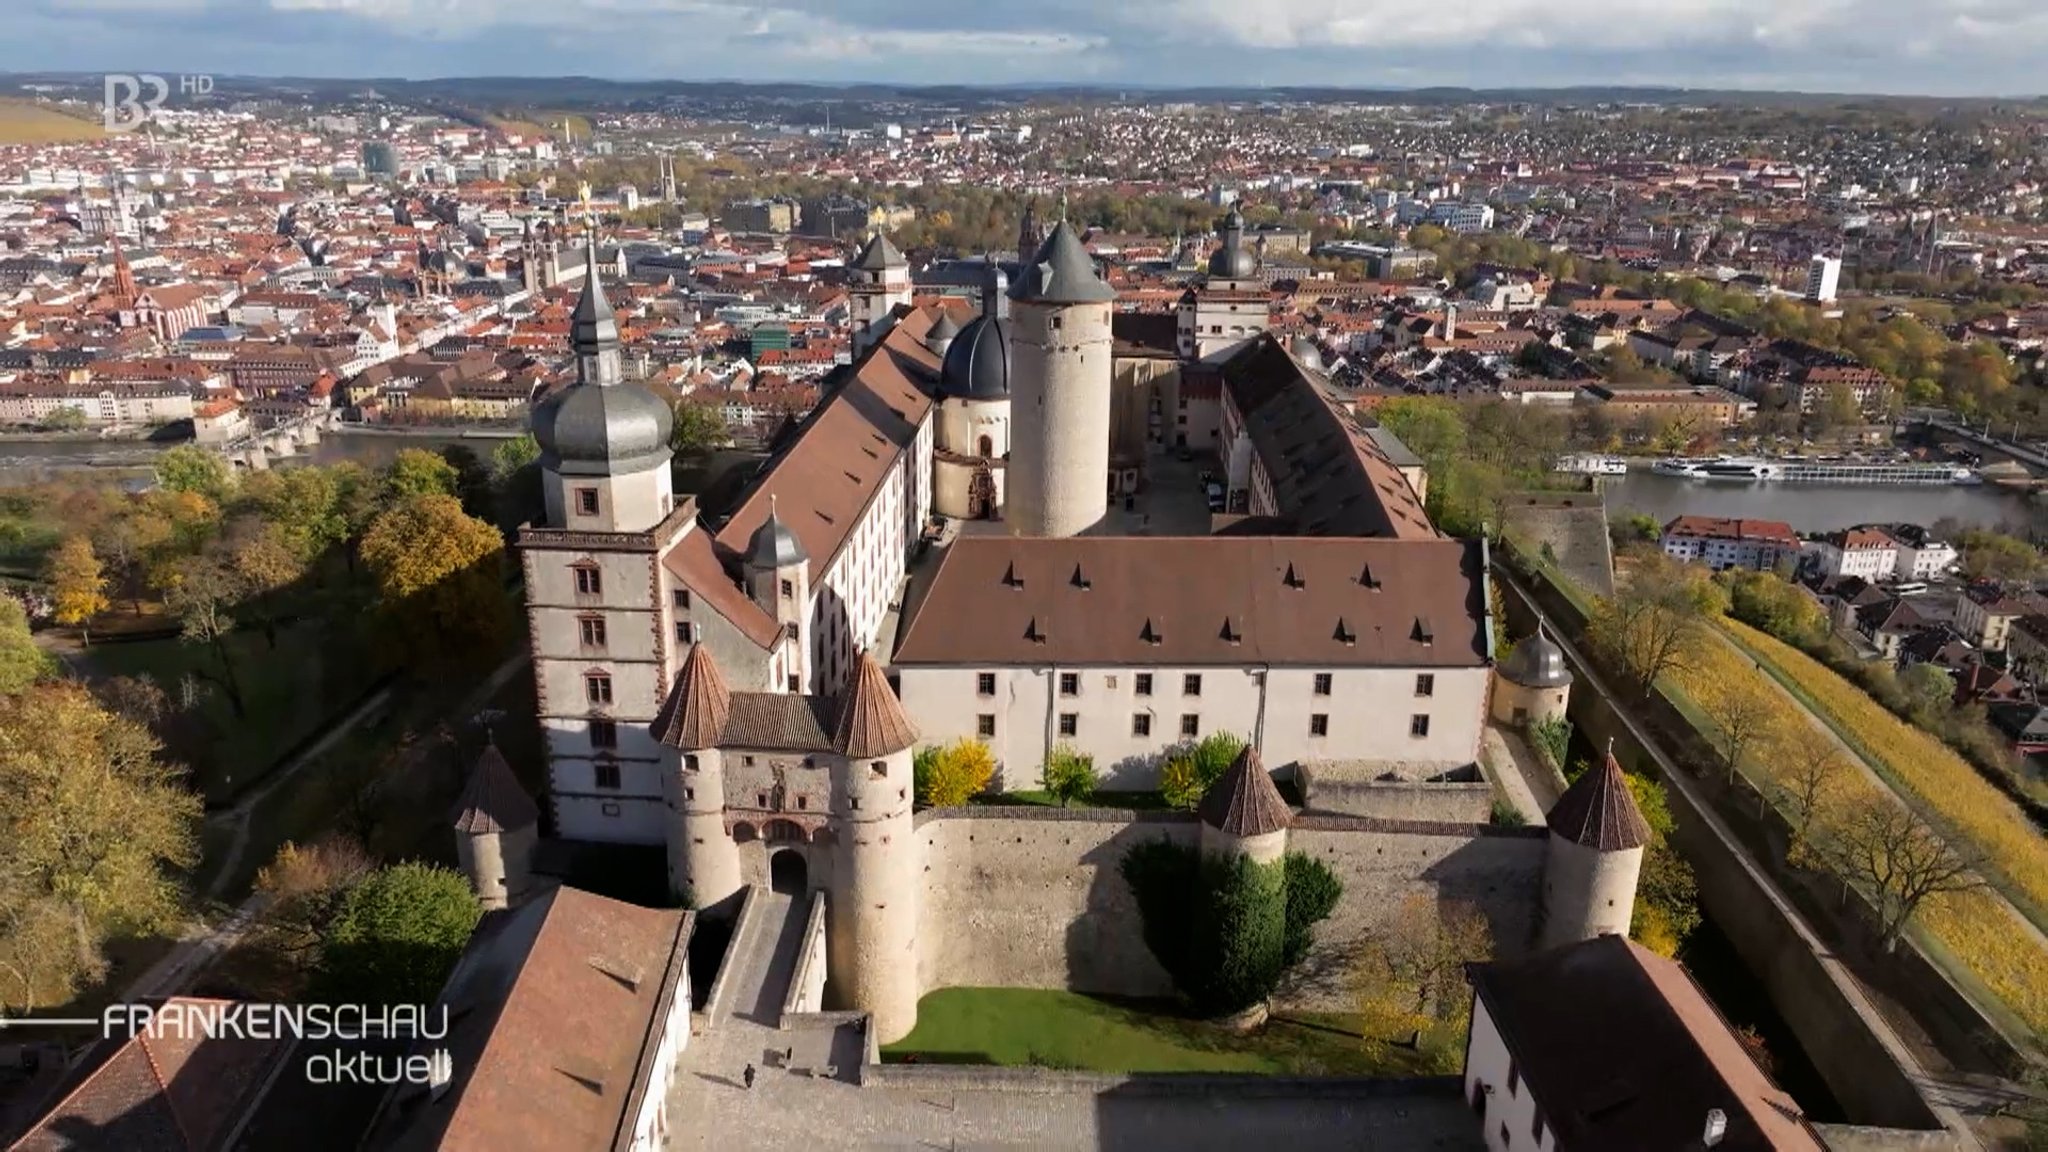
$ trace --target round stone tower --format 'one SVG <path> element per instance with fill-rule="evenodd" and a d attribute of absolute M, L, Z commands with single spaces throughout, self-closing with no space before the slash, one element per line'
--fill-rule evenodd
<path fill-rule="evenodd" d="M 838 849 L 828 907 L 828 982 L 836 1002 L 870 1013 L 880 1043 L 891 1043 L 909 1033 L 915 1025 L 920 991 L 918 929 L 923 881 L 922 854 L 913 821 L 912 749 L 918 736 L 882 670 L 870 654 L 863 653 L 840 700 L 833 745 L 839 754 L 833 767 L 833 812 Z"/>
<path fill-rule="evenodd" d="M 1633 901 L 1650 829 L 1635 802 L 1611 747 L 1599 766 L 1590 769 L 1566 790 L 1547 817 L 1549 832 L 1544 876 L 1542 948 L 1553 948 L 1608 934 L 1626 936 L 1631 926 Z"/>
<path fill-rule="evenodd" d="M 472 771 L 457 806 L 454 827 L 457 834 L 458 862 L 485 909 L 501 909 L 519 903 L 530 889 L 530 857 L 537 834 L 539 810 L 517 780 L 502 754 L 493 744 L 486 747 Z"/>
<path fill-rule="evenodd" d="M 1496 670 L 1491 712 L 1496 721 L 1522 727 L 1565 716 L 1573 677 L 1565 663 L 1564 653 L 1540 625 L 1536 633 L 1515 645 L 1508 658 Z"/>
<path fill-rule="evenodd" d="M 1248 745 L 1241 751 L 1229 769 L 1212 784 L 1196 807 L 1200 825 L 1200 845 L 1205 852 L 1241 854 L 1260 864 L 1274 863 L 1284 856 L 1292 812 L 1279 793 L 1255 748 Z"/>
<path fill-rule="evenodd" d="M 689 894 L 696 909 L 715 908 L 743 887 L 738 849 L 724 822 L 724 764 L 719 745 L 730 710 L 730 692 L 705 643 L 694 644 L 679 670 L 675 685 L 650 726 L 651 735 L 661 745 L 663 798 L 668 811 L 666 837 L 669 880 L 672 894 Z"/>
<path fill-rule="evenodd" d="M 1005 514 L 1012 536 L 1069 537 L 1094 529 L 1107 514 L 1112 394 L 1111 305 L 1116 293 L 1096 275 L 1093 262 L 1069 223 L 1061 220 L 1010 289 L 1013 384 L 1011 456 Z"/>

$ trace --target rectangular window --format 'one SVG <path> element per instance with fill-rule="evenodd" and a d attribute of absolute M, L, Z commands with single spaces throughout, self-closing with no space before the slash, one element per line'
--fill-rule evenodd
<path fill-rule="evenodd" d="M 1138 737 L 1150 737 L 1152 716 L 1146 713 L 1135 713 L 1132 718 L 1131 735 Z"/>
<path fill-rule="evenodd" d="M 588 703 L 600 705 L 609 705 L 612 701 L 612 681 L 608 674 L 597 673 L 585 676 Z"/>
<path fill-rule="evenodd" d="M 1059 695 L 1066 697 L 1078 696 L 1079 691 L 1079 674 L 1068 672 L 1059 674 Z"/>
<path fill-rule="evenodd" d="M 1153 673 L 1140 673 L 1135 675 L 1135 694 L 1142 697 L 1150 697 L 1153 693 Z"/>
<path fill-rule="evenodd" d="M 790 580 L 782 580 L 780 583 L 780 595 L 785 599 L 789 599 L 794 597 L 794 583 Z"/>
<path fill-rule="evenodd" d="M 977 694 L 985 697 L 994 696 L 996 688 L 996 678 L 994 673 L 978 673 L 977 678 Z"/>
<path fill-rule="evenodd" d="M 1321 696 L 1331 696 L 1333 689 L 1333 673 L 1319 673 L 1314 675 L 1313 688 L 1314 695 Z"/>
<path fill-rule="evenodd" d="M 575 582 L 576 592 L 581 595 L 600 595 L 602 591 L 602 580 L 600 571 L 592 566 L 582 566 L 575 569 Z"/>
<path fill-rule="evenodd" d="M 1432 697 L 1434 690 L 1434 674 L 1418 674 L 1415 683 L 1415 696 L 1420 697 Z"/>
<path fill-rule="evenodd" d="M 1419 738 L 1428 737 L 1431 717 L 1425 714 L 1418 714 L 1411 717 L 1410 733 L 1412 737 Z"/>
<path fill-rule="evenodd" d="M 870 765 L 871 776 L 875 778 L 885 778 L 887 775 L 888 765 L 886 760 L 873 760 Z"/>
<path fill-rule="evenodd" d="M 608 719 L 592 719 L 588 726 L 590 744 L 595 748 L 617 748 L 617 732 L 616 723 Z"/>
<path fill-rule="evenodd" d="M 616 790 L 621 787 L 620 768 L 616 763 L 600 761 L 594 767 L 595 784 L 598 789 Z"/>
<path fill-rule="evenodd" d="M 694 631 L 692 623 L 688 621 L 675 621 L 675 635 L 678 642 L 684 644 L 694 643 Z"/>
<path fill-rule="evenodd" d="M 1199 696 L 1202 690 L 1202 676 L 1198 674 L 1185 674 L 1183 682 L 1183 689 L 1184 695 Z"/>
<path fill-rule="evenodd" d="M 687 754 L 683 757 L 684 767 L 687 772 L 697 772 L 700 768 L 700 762 L 697 754 Z"/>
<path fill-rule="evenodd" d="M 606 630 L 605 621 L 600 617 L 586 617 L 579 619 L 580 643 L 587 648 L 604 648 L 606 644 Z"/>
<path fill-rule="evenodd" d="M 1183 714 L 1180 718 L 1180 735 L 1185 738 L 1191 738 L 1199 735 L 1199 714 Z"/>
<path fill-rule="evenodd" d="M 577 506 L 580 514 L 588 516 L 597 515 L 599 510 L 599 491 L 595 488 L 584 487 L 576 489 Z"/>
<path fill-rule="evenodd" d="M 1328 735 L 1328 713 L 1316 713 L 1311 715 L 1310 722 L 1310 735 L 1316 737 L 1324 737 Z"/>
<path fill-rule="evenodd" d="M 1067 737 L 1073 737 L 1077 735 L 1078 725 L 1078 713 L 1060 713 L 1058 719 L 1058 731 L 1060 736 Z"/>
<path fill-rule="evenodd" d="M 993 738 L 996 734 L 996 717 L 992 714 L 980 714 L 977 718 L 977 736 L 983 739 Z"/>
<path fill-rule="evenodd" d="M 672 602 L 675 607 L 686 610 L 691 607 L 691 598 L 689 590 L 685 588 L 677 588 L 672 590 Z"/>

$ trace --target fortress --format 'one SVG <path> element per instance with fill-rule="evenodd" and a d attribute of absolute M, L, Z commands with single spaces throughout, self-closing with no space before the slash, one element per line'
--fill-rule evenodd
<path fill-rule="evenodd" d="M 1488 828 L 1438 796 L 1469 795 L 1489 711 L 1512 724 L 1560 711 L 1569 678 L 1548 639 L 1532 637 L 1497 671 L 1483 542 L 1442 538 L 1423 513 L 1421 472 L 1383 431 L 1360 425 L 1328 385 L 1316 350 L 1275 340 L 1234 211 L 1209 271 L 1158 339 L 1122 314 L 1075 230 L 1061 220 L 1008 278 L 988 263 L 977 313 L 962 324 L 945 302 L 914 303 L 907 261 L 878 233 L 850 265 L 856 357 L 720 523 L 671 490 L 668 405 L 621 377 L 618 329 L 593 266 L 572 319 L 579 380 L 535 410 L 548 521 L 520 532 L 530 640 L 548 759 L 547 809 L 556 838 L 663 846 L 671 891 L 713 915 L 752 885 L 826 899 L 828 1000 L 870 1013 L 883 1044 L 911 1031 L 923 992 L 942 985 L 1011 984 L 1142 995 L 1167 991 L 1116 867 L 1129 845 L 1161 834 L 1269 861 L 1290 848 L 1324 859 L 1346 884 L 1297 995 L 1341 997 L 1340 958 L 1412 896 L 1469 901 L 1485 912 L 1502 953 L 1626 929 L 1646 830 L 1612 761 L 1582 776 L 1551 812 L 1549 831 Z M 1193 814 L 993 808 L 915 810 L 915 749 L 964 737 L 989 744 L 1003 791 L 1036 788 L 1046 758 L 1062 744 L 1093 757 L 1109 790 L 1151 790 L 1167 752 L 1218 731 L 1248 746 Z M 515 904 L 528 892 L 537 810 L 494 754 L 476 770 L 457 820 L 464 864 L 488 904 Z M 1147 534 L 1148 462 L 1187 444 L 1227 460 L 1225 512 L 1187 535 Z M 935 517 L 956 537 L 912 572 Z M 1403 819 L 1375 809 L 1374 796 L 1399 792 Z M 1299 811 L 1282 799 L 1275 777 L 1307 792 Z"/>

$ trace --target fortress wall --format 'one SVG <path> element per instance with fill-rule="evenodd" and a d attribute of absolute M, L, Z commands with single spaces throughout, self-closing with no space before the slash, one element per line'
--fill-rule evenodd
<path fill-rule="evenodd" d="M 1048 987 L 1127 996 L 1168 996 L 1171 984 L 1144 944 L 1134 901 L 1117 868 L 1130 846 L 1159 835 L 1193 844 L 1199 826 L 1187 814 L 1084 810 L 973 808 L 921 813 L 919 835 L 925 854 L 925 889 L 920 930 L 920 976 L 924 990 L 952 986 Z M 1502 833 L 1467 825 L 1409 823 L 1341 817 L 1304 817 L 1289 837 L 1289 847 L 1322 858 L 1343 880 L 1346 890 L 1334 915 L 1318 929 L 1318 944 L 1284 998 L 1305 1007 L 1344 1007 L 1352 994 L 1344 979 L 1349 954 L 1369 931 L 1386 922 L 1409 896 L 1471 901 L 1487 916 L 1502 954 L 1525 951 L 1535 923 L 1544 845 L 1540 834 Z"/>

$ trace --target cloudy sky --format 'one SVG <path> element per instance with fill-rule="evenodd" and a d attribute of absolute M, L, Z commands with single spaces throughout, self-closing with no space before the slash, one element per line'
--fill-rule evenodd
<path fill-rule="evenodd" d="M 2048 89 L 2048 2 L 2041 0 L 1254 0 L 756 0 L 30 0 L 0 0 L 0 69 L 325 76 L 589 75 L 625 79 L 879 80 L 916 83 L 1087 82 L 1122 84 L 1332 84 L 1361 86 L 1639 84 L 1959 95 L 2030 95 Z"/>

